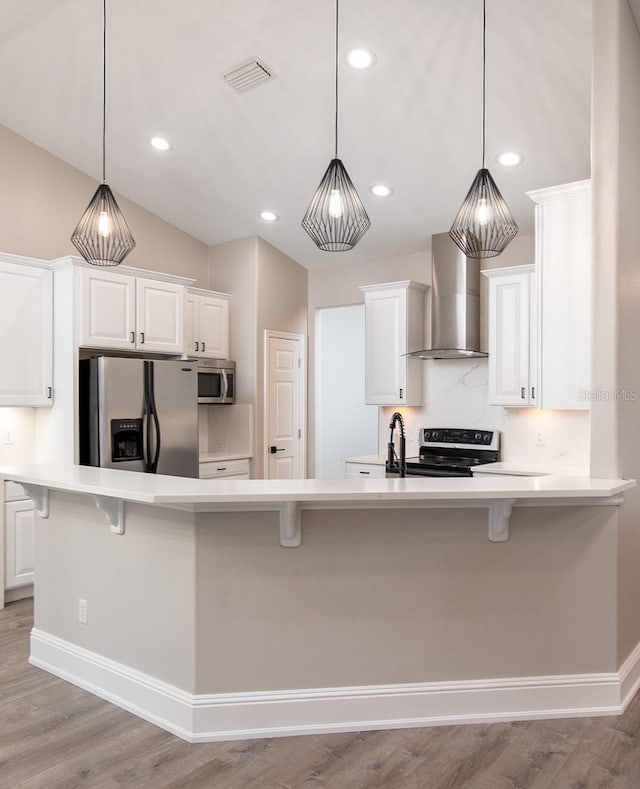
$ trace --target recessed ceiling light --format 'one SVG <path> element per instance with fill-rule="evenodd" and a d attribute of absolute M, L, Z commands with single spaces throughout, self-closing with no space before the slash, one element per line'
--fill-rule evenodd
<path fill-rule="evenodd" d="M 496 158 L 497 162 L 502 165 L 506 167 L 511 167 L 516 166 L 520 164 L 524 161 L 524 157 L 521 153 L 513 151 L 510 151 L 499 154 Z"/>
<path fill-rule="evenodd" d="M 389 186 L 382 184 L 375 184 L 370 187 L 370 190 L 375 196 L 385 198 L 383 197 L 388 197 L 394 192 Z"/>
<path fill-rule="evenodd" d="M 159 136 L 155 136 L 150 139 L 151 146 L 160 151 L 167 151 L 171 149 L 171 143 L 165 138 Z"/>
<path fill-rule="evenodd" d="M 270 222 L 274 222 L 278 220 L 279 216 L 275 212 L 268 210 L 264 210 L 260 212 L 260 217 L 265 221 Z"/>
<path fill-rule="evenodd" d="M 372 51 L 364 48 L 354 48 L 348 51 L 346 58 L 349 65 L 358 70 L 363 70 L 372 67 L 376 61 L 376 56 Z"/>

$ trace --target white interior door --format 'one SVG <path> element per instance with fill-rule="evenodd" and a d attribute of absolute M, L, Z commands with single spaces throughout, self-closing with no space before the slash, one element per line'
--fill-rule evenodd
<path fill-rule="evenodd" d="M 291 479 L 303 477 L 302 404 L 302 339 L 268 334 L 267 339 L 267 387 L 266 418 L 267 456 L 266 470 L 268 479 Z"/>

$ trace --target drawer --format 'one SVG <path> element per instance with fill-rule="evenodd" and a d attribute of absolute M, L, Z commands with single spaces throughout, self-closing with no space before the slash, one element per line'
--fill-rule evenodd
<path fill-rule="evenodd" d="M 29 498 L 26 494 L 22 485 L 11 481 L 5 481 L 4 486 L 4 501 L 14 501 Z"/>
<path fill-rule="evenodd" d="M 385 468 L 383 464 L 361 463 L 345 462 L 345 478 L 349 479 L 360 478 L 385 478 Z"/>
<path fill-rule="evenodd" d="M 206 479 L 220 477 L 228 477 L 249 478 L 250 470 L 250 463 L 249 459 L 236 459 L 234 460 L 225 460 L 201 462 L 199 465 L 199 475 L 201 479 Z"/>

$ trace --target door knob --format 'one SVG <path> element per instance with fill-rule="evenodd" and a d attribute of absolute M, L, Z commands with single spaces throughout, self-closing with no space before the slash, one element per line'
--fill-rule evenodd
<path fill-rule="evenodd" d="M 275 446 L 270 446 L 270 453 L 273 454 L 280 451 L 285 451 L 285 449 L 283 448 L 278 448 L 274 445 Z"/>

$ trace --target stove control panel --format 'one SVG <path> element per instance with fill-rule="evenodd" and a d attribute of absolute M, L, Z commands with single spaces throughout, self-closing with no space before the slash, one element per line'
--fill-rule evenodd
<path fill-rule="evenodd" d="M 467 429 L 435 428 L 435 429 L 424 428 L 420 430 L 420 442 L 423 444 L 443 444 L 470 445 L 479 447 L 492 447 L 497 442 L 498 434 L 494 431 Z"/>

